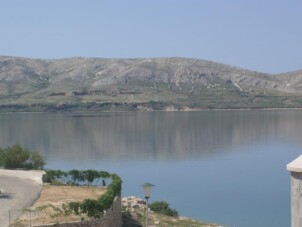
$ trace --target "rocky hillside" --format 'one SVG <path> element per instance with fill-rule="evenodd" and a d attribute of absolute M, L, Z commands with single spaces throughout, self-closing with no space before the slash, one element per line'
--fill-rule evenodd
<path fill-rule="evenodd" d="M 295 93 L 301 93 L 302 91 L 302 70 L 298 71 L 297 71 L 285 73 L 274 75 L 274 79 L 275 78 L 282 82 L 284 90 L 289 91 Z"/>
<path fill-rule="evenodd" d="M 45 111 L 68 110 L 109 110 L 172 109 L 203 108 L 255 108 L 278 107 L 302 107 L 302 71 L 273 75 L 251 71 L 223 64 L 203 60 L 180 58 L 113 59 L 75 58 L 56 60 L 47 60 L 0 56 L 0 104 L 3 110 L 40 110 Z"/>

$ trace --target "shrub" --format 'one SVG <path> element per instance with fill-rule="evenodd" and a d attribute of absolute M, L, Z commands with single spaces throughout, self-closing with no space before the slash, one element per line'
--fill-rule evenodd
<path fill-rule="evenodd" d="M 164 201 L 158 201 L 154 202 L 150 204 L 149 203 L 149 208 L 153 211 L 161 214 L 169 216 L 176 217 L 178 216 L 178 212 L 174 209 L 172 209 L 170 208 L 168 203 Z"/>
<path fill-rule="evenodd" d="M 70 202 L 69 204 L 69 208 L 77 215 L 81 214 L 80 213 L 80 209 L 81 203 L 79 202 Z"/>
<path fill-rule="evenodd" d="M 31 155 L 29 161 L 29 165 L 30 169 L 43 169 L 45 164 L 46 164 L 46 159 L 43 155 L 42 157 L 38 152 L 31 152 Z"/>
<path fill-rule="evenodd" d="M 2 166 L 5 168 L 14 169 L 18 168 L 33 169 L 43 169 L 45 164 L 46 164 L 45 157 L 41 155 L 37 152 L 31 152 L 26 149 L 22 148 L 20 144 L 15 144 L 14 146 L 4 149 L 0 148 L 0 166 Z"/>
<path fill-rule="evenodd" d="M 80 207 L 82 211 L 82 213 L 85 213 L 90 217 L 100 218 L 103 213 L 104 209 L 102 209 L 102 204 L 97 201 L 98 200 L 89 199 L 85 199 L 80 205 Z"/>
<path fill-rule="evenodd" d="M 43 174 L 42 176 L 42 180 L 43 184 L 46 183 L 51 183 L 51 179 L 49 175 L 47 174 Z"/>

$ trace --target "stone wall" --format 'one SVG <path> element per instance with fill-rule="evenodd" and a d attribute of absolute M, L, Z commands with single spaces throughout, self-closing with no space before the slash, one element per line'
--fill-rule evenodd
<path fill-rule="evenodd" d="M 121 227 L 122 225 L 122 218 L 121 203 L 121 199 L 120 197 L 116 197 L 114 202 L 112 206 L 109 210 L 107 210 L 105 215 L 101 218 L 99 219 L 95 219 L 87 220 L 79 222 L 63 223 L 57 224 L 45 225 L 33 226 L 36 227 Z"/>

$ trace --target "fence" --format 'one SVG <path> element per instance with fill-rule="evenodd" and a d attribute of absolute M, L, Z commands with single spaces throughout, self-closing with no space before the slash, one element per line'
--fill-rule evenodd
<path fill-rule="evenodd" d="M 8 216 L 9 222 L 9 227 L 13 227 L 17 225 L 19 227 L 19 226 L 26 227 L 32 227 L 32 220 L 36 217 L 34 216 L 38 216 L 38 212 L 29 210 L 9 210 Z M 21 220 L 27 220 L 26 222 L 20 223 Z"/>
<path fill-rule="evenodd" d="M 9 227 L 14 226 L 15 223 L 14 223 L 17 218 L 21 216 L 24 212 L 23 210 L 9 210 L 8 213 L 8 219 Z"/>

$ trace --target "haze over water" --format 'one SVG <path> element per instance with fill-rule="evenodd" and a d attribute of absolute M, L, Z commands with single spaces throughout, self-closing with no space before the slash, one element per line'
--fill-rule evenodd
<path fill-rule="evenodd" d="M 302 152 L 302 110 L 260 110 L 258 111 L 212 111 L 190 112 L 140 112 L 94 113 L 38 114 L 0 114 L 0 147 L 6 147 L 18 142 L 23 146 L 31 150 L 38 150 L 47 157 L 47 168 L 71 169 L 75 168 L 82 169 L 90 168 L 115 172 L 123 178 L 123 196 L 133 195 L 142 197 L 142 189 L 138 186 L 147 181 L 155 184 L 150 201 L 165 200 L 183 216 L 188 216 L 198 219 L 236 227 L 281 227 L 290 226 L 290 174 L 286 170 L 286 164 L 296 158 Z"/>

